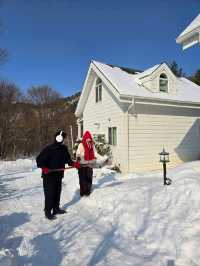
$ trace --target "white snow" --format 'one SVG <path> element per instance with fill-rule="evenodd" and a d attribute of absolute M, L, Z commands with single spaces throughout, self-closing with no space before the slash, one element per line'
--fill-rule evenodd
<path fill-rule="evenodd" d="M 21 160 L 14 162 L 0 162 L 0 256 L 5 249 L 15 256 L 17 265 L 24 266 L 91 266 L 95 265 L 102 266 L 196 266 L 200 264 L 200 161 L 186 163 L 176 168 L 168 170 L 168 175 L 173 181 L 170 186 L 163 186 L 162 172 L 118 174 L 106 168 L 95 169 L 92 195 L 87 198 L 79 198 L 79 192 L 77 169 L 67 170 L 63 181 L 63 188 L 61 201 L 63 209 L 67 209 L 68 213 L 57 217 L 56 221 L 50 221 L 44 218 L 43 209 L 43 197 L 42 180 L 40 176 L 40 169 L 36 168 L 33 160 Z"/>
<path fill-rule="evenodd" d="M 200 87 L 194 83 L 183 77 L 181 78 L 176 78 L 176 87 L 177 91 L 176 94 L 172 94 L 159 92 L 152 92 L 144 87 L 141 83 L 140 78 L 143 76 L 150 75 L 154 71 L 161 65 L 156 65 L 148 69 L 141 73 L 137 74 L 130 74 L 117 67 L 112 67 L 106 64 L 97 61 L 93 61 L 93 63 L 107 78 L 115 87 L 118 91 L 120 95 L 132 96 L 139 97 L 154 99 L 169 100 L 183 102 L 189 102 L 199 104 L 200 100 Z"/>
<path fill-rule="evenodd" d="M 4 249 L 4 248 L 0 250 L 0 265 L 3 266 L 17 266 L 17 264 L 14 256 L 11 252 L 10 250 L 6 249 Z"/>
<path fill-rule="evenodd" d="M 177 38 L 177 39 L 184 36 L 189 33 L 190 33 L 195 30 L 197 31 L 195 32 L 200 32 L 198 31 L 199 29 L 197 28 L 200 28 L 200 14 L 198 14 L 198 16 L 185 28 Z"/>

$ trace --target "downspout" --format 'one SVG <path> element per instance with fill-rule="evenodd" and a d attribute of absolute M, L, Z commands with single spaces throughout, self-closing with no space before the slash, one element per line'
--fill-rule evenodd
<path fill-rule="evenodd" d="M 132 101 L 128 108 L 127 113 L 127 138 L 128 142 L 127 140 L 128 144 L 127 142 L 128 150 L 128 171 L 129 173 L 130 165 L 130 156 L 129 141 L 130 143 L 129 138 L 129 112 L 134 105 L 135 105 L 135 100 L 133 96 Z"/>
<path fill-rule="evenodd" d="M 78 133 L 78 138 L 79 138 L 83 137 L 81 135 L 81 123 L 83 123 L 83 117 L 78 117 L 77 119 Z"/>

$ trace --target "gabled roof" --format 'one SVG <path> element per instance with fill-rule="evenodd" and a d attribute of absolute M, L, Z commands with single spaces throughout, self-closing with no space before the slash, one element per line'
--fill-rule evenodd
<path fill-rule="evenodd" d="M 156 70 L 163 65 L 167 65 L 165 63 L 158 65 L 156 65 L 148 69 L 141 73 L 137 74 L 129 74 L 116 67 L 112 68 L 108 65 L 95 61 L 91 62 L 99 68 L 118 90 L 120 95 L 133 96 L 147 97 L 174 100 L 185 101 L 200 102 L 200 87 L 194 83 L 183 77 L 181 78 L 175 77 L 177 81 L 177 94 L 175 95 L 159 92 L 152 92 L 146 89 L 141 83 L 142 78 L 152 74 Z"/>
<path fill-rule="evenodd" d="M 189 48 L 190 47 L 195 44 L 200 42 L 200 13 L 186 28 L 181 34 L 177 37 L 176 42 L 183 45 L 183 49 Z"/>
<path fill-rule="evenodd" d="M 146 77 L 151 75 L 161 64 L 158 64 L 142 72 L 137 75 L 137 79 L 142 79 Z"/>
<path fill-rule="evenodd" d="M 87 86 L 88 80 L 92 70 L 96 75 L 100 77 L 110 90 L 111 89 L 120 102 L 121 97 L 125 97 L 130 100 L 133 98 L 140 98 L 171 101 L 176 101 L 184 103 L 195 103 L 200 105 L 200 87 L 187 79 L 183 77 L 181 78 L 176 77 L 171 71 L 171 73 L 176 82 L 177 94 L 171 94 L 159 92 L 153 92 L 149 90 L 143 85 L 142 80 L 145 77 L 153 75 L 154 71 L 159 71 L 160 68 L 164 68 L 170 71 L 168 66 L 164 63 L 154 66 L 140 73 L 134 74 L 130 74 L 118 67 L 111 66 L 107 64 L 96 61 L 92 61 L 91 63 L 78 105 L 75 113 L 78 117 L 82 113 L 89 94 L 90 86 Z"/>

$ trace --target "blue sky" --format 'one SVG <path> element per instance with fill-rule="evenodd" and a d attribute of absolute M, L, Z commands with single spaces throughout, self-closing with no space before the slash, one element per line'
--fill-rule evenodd
<path fill-rule="evenodd" d="M 88 68 L 91 59 L 112 64 L 136 68 L 142 70 L 164 61 L 171 62 L 175 60 L 183 69 L 186 74 L 191 74 L 200 68 L 200 47 L 197 45 L 182 52 L 181 46 L 175 43 L 175 38 L 200 12 L 200 0 L 153 0 L 149 1 L 143 0 L 138 1 L 130 0 L 119 1 L 114 0 L 23 0 L 0 0 L 0 18 L 3 24 L 3 28 L 0 34 L 1 46 L 8 49 L 9 59 L 7 63 L 0 67 L 0 77 L 13 81 L 24 91 L 33 86 L 47 84 L 60 92 L 63 96 L 68 96 L 81 90 Z"/>

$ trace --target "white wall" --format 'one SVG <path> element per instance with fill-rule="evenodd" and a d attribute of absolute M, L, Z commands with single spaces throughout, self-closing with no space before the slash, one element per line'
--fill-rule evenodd
<path fill-rule="evenodd" d="M 167 76 L 168 80 L 168 93 L 171 94 L 176 94 L 176 85 L 177 79 L 165 64 L 164 64 L 156 70 L 153 74 L 142 79 L 141 80 L 141 81 L 143 85 L 144 86 L 151 91 L 157 93 L 155 92 L 159 92 L 160 86 L 159 87 L 160 76 L 161 74 L 165 74 Z"/>
<path fill-rule="evenodd" d="M 159 169 L 163 166 L 159 162 L 159 157 L 158 153 L 162 151 L 163 145 L 170 154 L 170 162 L 167 167 L 174 166 L 182 162 L 193 160 L 200 159 L 200 124 L 199 120 L 200 114 L 200 110 L 196 109 L 192 109 L 156 106 L 141 105 L 137 104 L 136 109 L 137 116 L 136 117 L 132 115 L 130 118 L 130 128 L 129 126 L 130 142 L 129 150 L 130 158 L 130 171 L 142 171 Z"/>
<path fill-rule="evenodd" d="M 113 155 L 115 159 L 116 163 L 120 163 L 123 171 L 125 166 L 126 169 L 128 151 L 127 144 L 127 135 L 128 137 L 127 128 L 127 118 L 120 106 L 115 96 L 108 89 L 105 84 L 103 84 L 102 91 L 102 101 L 97 103 L 95 101 L 95 80 L 94 82 L 84 109 L 83 115 L 83 119 L 84 131 L 87 130 L 91 131 L 92 134 L 105 134 L 106 138 L 108 138 L 108 127 L 117 127 L 117 146 L 113 146 Z M 100 126 L 94 125 L 99 122 Z"/>

